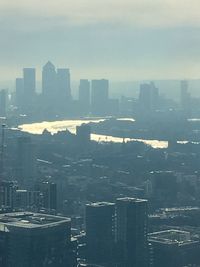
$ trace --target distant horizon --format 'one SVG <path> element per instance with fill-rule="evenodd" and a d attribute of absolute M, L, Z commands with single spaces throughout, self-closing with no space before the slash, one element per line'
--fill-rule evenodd
<path fill-rule="evenodd" d="M 144 78 L 148 80 L 175 79 L 195 79 L 199 77 L 200 69 L 200 40 L 199 36 L 200 28 L 200 20 L 199 16 L 200 2 L 196 0 L 187 1 L 157 0 L 152 1 L 144 0 L 125 0 L 121 1 L 109 0 L 79 0 L 75 2 L 62 0 L 35 1 L 15 0 L 11 1 L 1 0 L 0 5 L 1 22 L 0 27 L 1 36 L 0 53 L 0 74 L 4 79 L 9 80 L 20 75 L 20 68 L 28 66 L 34 66 L 39 70 L 50 59 L 56 66 L 67 67 L 74 71 L 72 80 L 89 76 L 93 79 L 103 77 L 113 80 L 139 80 Z"/>
<path fill-rule="evenodd" d="M 123 95 L 129 97 L 138 97 L 139 91 L 139 85 L 144 82 L 149 82 L 153 81 L 158 88 L 161 94 L 177 100 L 179 100 L 180 94 L 180 83 L 181 79 L 161 79 L 157 80 L 153 79 L 133 80 L 120 80 L 118 81 L 109 79 L 109 85 L 110 96 L 118 98 Z M 189 85 L 189 90 L 192 96 L 196 97 L 200 97 L 200 78 L 198 79 L 188 79 Z M 0 81 L 0 90 L 7 89 L 11 92 L 15 92 L 15 79 L 8 81 Z M 75 80 L 71 80 L 71 85 L 72 95 L 75 100 L 78 99 L 78 95 L 79 79 Z M 41 93 L 42 89 L 42 84 L 41 80 L 36 80 L 36 89 L 37 93 Z M 99 79 L 103 79 L 105 77 L 99 77 Z M 21 77 L 16 77 L 19 78 Z"/>

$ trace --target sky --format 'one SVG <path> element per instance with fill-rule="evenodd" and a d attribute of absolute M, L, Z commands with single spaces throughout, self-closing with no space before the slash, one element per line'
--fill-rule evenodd
<path fill-rule="evenodd" d="M 77 80 L 81 78 L 95 79 L 106 78 L 114 81 L 160 79 L 200 79 L 200 0 L 73 0 L 0 0 L 0 81 L 11 80 L 21 76 L 23 67 L 37 67 L 37 80 L 41 79 L 42 66 L 49 60 L 53 62 L 56 67 L 70 67 L 72 79 Z"/>

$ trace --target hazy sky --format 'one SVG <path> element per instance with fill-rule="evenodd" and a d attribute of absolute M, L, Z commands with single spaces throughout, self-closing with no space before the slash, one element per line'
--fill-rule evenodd
<path fill-rule="evenodd" d="M 51 60 L 57 66 L 71 68 L 72 79 L 87 78 L 108 78 L 116 80 L 158 79 L 175 78 L 179 79 L 186 78 L 200 78 L 200 0 L 194 0 L 67 0 L 0 0 L 0 80 L 14 79 L 16 76 L 20 76 L 22 67 L 38 67 L 38 79 L 42 66 L 47 60 Z"/>

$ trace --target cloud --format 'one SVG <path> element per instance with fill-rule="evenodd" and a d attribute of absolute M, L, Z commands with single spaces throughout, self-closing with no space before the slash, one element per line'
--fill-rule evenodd
<path fill-rule="evenodd" d="M 10 22 L 17 23 L 17 19 L 24 18 L 28 23 L 35 19 L 36 26 L 40 23 L 40 27 L 48 27 L 48 21 L 49 25 L 54 24 L 66 26 L 75 25 L 86 25 L 102 23 L 107 24 L 119 24 L 134 27 L 155 27 L 159 28 L 166 27 L 182 27 L 187 26 L 200 27 L 200 18 L 199 14 L 200 4 L 199 0 L 192 0 L 188 1 L 178 0 L 126 0 L 121 1 L 111 0 L 78 0 L 74 1 L 68 0 L 45 0 L 41 1 L 37 0 L 1 0 L 0 5 L 0 12 L 4 19 L 9 18 Z M 23 28 L 27 28 L 25 24 Z"/>
<path fill-rule="evenodd" d="M 1 40 L 0 44 L 1 74 L 9 76 L 13 67 L 13 72 L 19 72 L 23 66 L 40 66 L 50 59 L 58 65 L 70 67 L 82 77 L 86 77 L 93 73 L 94 76 L 116 77 L 125 76 L 143 77 L 179 77 L 184 73 L 188 72 L 191 77 L 199 73 L 200 54 L 199 50 L 200 42 L 200 18 L 199 14 L 200 6 L 200 1 L 193 0 L 75 0 L 0 0 L 0 28 Z"/>

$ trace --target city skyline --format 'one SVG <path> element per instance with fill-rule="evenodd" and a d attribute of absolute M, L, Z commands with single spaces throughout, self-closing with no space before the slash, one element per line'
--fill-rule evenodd
<path fill-rule="evenodd" d="M 101 2 L 97 1 L 79 0 L 77 4 L 61 0 L 56 2 L 52 0 L 41 3 L 37 1 L 13 1 L 1 1 L 0 10 L 2 22 L 0 29 L 2 41 L 0 47 L 1 64 L 0 69 L 4 80 L 10 80 L 17 76 L 20 68 L 33 66 L 37 68 L 50 59 L 62 67 L 66 65 L 77 71 L 73 73 L 73 79 L 82 79 L 90 75 L 92 79 L 96 79 L 100 76 L 114 80 L 161 79 L 180 79 L 199 78 L 200 65 L 199 61 L 200 57 L 199 48 L 200 41 L 198 37 L 200 22 L 198 15 L 200 3 L 195 0 L 188 2 L 166 0 L 162 1 L 158 0 L 150 2 L 146 0 L 140 1 L 117 1 L 109 0 Z"/>

